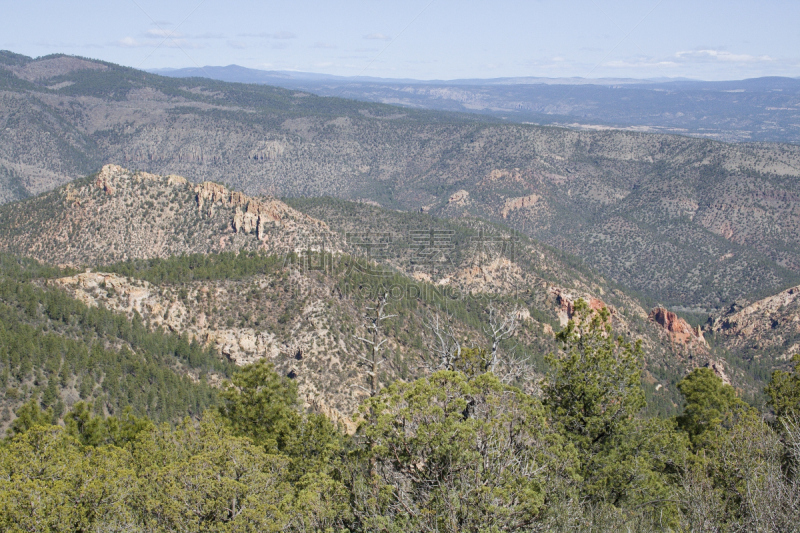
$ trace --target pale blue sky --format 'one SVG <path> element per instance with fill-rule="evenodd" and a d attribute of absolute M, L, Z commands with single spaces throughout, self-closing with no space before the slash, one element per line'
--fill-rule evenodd
<path fill-rule="evenodd" d="M 34 56 L 60 52 L 96 58 L 139 68 L 183 67 L 236 64 L 252 68 L 307 71 L 332 74 L 435 79 L 514 76 L 649 77 L 688 77 L 713 80 L 775 75 L 800 77 L 800 2 L 766 1 L 641 0 L 635 1 L 531 1 L 409 0 L 402 2 L 382 0 L 309 1 L 117 0 L 86 0 L 81 2 L 0 0 L 0 48 Z"/>

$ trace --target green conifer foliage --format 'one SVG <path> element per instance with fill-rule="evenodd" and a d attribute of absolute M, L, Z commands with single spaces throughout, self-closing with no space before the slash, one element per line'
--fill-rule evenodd
<path fill-rule="evenodd" d="M 685 399 L 686 403 L 683 413 L 677 417 L 678 426 L 686 432 L 695 444 L 700 443 L 706 432 L 711 431 L 723 425 L 730 427 L 734 422 L 734 417 L 744 411 L 748 407 L 742 400 L 738 398 L 734 389 L 730 385 L 724 384 L 720 378 L 710 368 L 697 368 L 677 384 Z"/>
<path fill-rule="evenodd" d="M 771 380 L 764 392 L 769 396 L 769 404 L 777 416 L 782 417 L 793 415 L 800 415 L 800 354 L 796 354 L 792 359 L 794 366 L 792 373 L 781 370 L 777 370 L 773 372 Z"/>
<path fill-rule="evenodd" d="M 581 299 L 575 303 L 573 317 L 556 337 L 562 344 L 561 352 L 547 359 L 554 369 L 549 382 L 544 386 L 545 403 L 564 430 L 583 451 L 592 452 L 600 447 L 645 406 L 644 393 L 641 386 L 641 370 L 643 363 L 643 351 L 640 343 L 633 345 L 613 336 L 610 321 L 610 315 L 606 307 L 593 313 L 586 302 Z"/>

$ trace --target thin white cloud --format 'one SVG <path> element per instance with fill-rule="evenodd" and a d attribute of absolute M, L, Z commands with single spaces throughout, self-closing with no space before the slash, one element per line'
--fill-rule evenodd
<path fill-rule="evenodd" d="M 199 39 L 223 39 L 227 37 L 221 33 L 207 32 L 201 34 L 195 35 L 192 37 Z"/>
<path fill-rule="evenodd" d="M 380 40 L 387 41 L 392 39 L 391 36 L 386 35 L 381 33 L 372 33 L 367 35 L 366 36 L 365 34 L 364 39 L 371 40 Z"/>
<path fill-rule="evenodd" d="M 293 39 L 297 38 L 297 35 L 291 32 L 287 31 L 278 31 L 280 32 L 268 33 L 270 32 L 250 33 L 241 33 L 237 35 L 240 37 L 254 38 L 277 39 Z"/>
<path fill-rule="evenodd" d="M 146 35 L 154 37 L 170 38 L 177 38 L 182 37 L 185 35 L 180 33 L 169 30 L 158 28 L 160 29 L 151 29 L 147 30 Z"/>
<path fill-rule="evenodd" d="M 676 57 L 683 60 L 706 61 L 718 61 L 738 63 L 749 63 L 770 62 L 776 60 L 766 55 L 757 56 L 748 54 L 735 54 L 724 50 L 704 49 L 702 50 L 677 52 Z"/>
<path fill-rule="evenodd" d="M 155 38 L 138 40 L 129 36 L 127 36 L 113 43 L 113 45 L 125 48 L 152 47 L 162 46 L 166 48 L 194 49 L 203 48 L 204 44 L 191 42 L 184 39 L 160 38 Z"/>
<path fill-rule="evenodd" d="M 651 68 L 674 67 L 678 66 L 678 63 L 671 61 L 655 61 L 651 60 L 631 61 L 615 60 L 603 64 L 603 66 L 613 68 Z"/>
<path fill-rule="evenodd" d="M 116 44 L 123 47 L 136 47 L 147 46 L 147 45 L 136 40 L 129 36 L 123 38 L 119 40 Z"/>
<path fill-rule="evenodd" d="M 313 46 L 314 48 L 327 49 L 334 49 L 338 47 L 334 44 L 325 42 L 318 41 L 316 42 L 315 42 Z"/>

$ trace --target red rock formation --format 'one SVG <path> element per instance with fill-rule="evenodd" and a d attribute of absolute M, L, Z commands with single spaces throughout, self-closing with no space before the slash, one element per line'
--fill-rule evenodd
<path fill-rule="evenodd" d="M 679 317 L 674 313 L 662 307 L 657 307 L 652 310 L 649 315 L 650 320 L 667 330 L 673 340 L 685 344 L 693 341 L 699 338 L 698 333 L 683 319 Z"/>
<path fill-rule="evenodd" d="M 555 301 L 558 307 L 556 311 L 558 315 L 561 325 L 565 326 L 569 320 L 573 318 L 574 312 L 574 303 L 578 298 L 571 295 L 558 288 L 551 288 L 550 293 L 555 297 Z M 606 307 L 613 316 L 615 309 L 599 299 L 589 295 L 582 297 L 587 303 L 590 311 L 597 312 Z"/>
<path fill-rule="evenodd" d="M 604 308 L 609 308 L 609 312 L 612 309 L 603 301 L 599 299 L 593 297 L 589 297 L 588 303 L 590 310 L 595 311 L 599 311 Z"/>

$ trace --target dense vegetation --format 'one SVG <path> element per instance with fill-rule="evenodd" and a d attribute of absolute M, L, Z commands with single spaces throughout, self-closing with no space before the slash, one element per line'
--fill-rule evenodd
<path fill-rule="evenodd" d="M 267 275 L 275 272 L 287 263 L 286 257 L 245 251 L 246 252 L 226 252 L 215 254 L 190 254 L 165 258 L 156 258 L 144 260 L 131 260 L 101 267 L 103 272 L 113 272 L 127 277 L 145 280 L 156 285 L 163 283 L 175 284 L 208 280 L 237 280 L 256 275 Z"/>
<path fill-rule="evenodd" d="M 41 284 L 41 278 L 54 276 L 64 272 L 32 261 L 1 255 L 0 260 L 0 387 L 2 391 L 2 426 L 6 425 L 11 417 L 10 408 L 34 399 L 57 421 L 65 411 L 64 399 L 92 401 L 97 413 L 119 413 L 129 406 L 135 415 L 146 415 L 157 421 L 174 421 L 192 413 L 197 415 L 215 402 L 215 389 L 206 382 L 208 374 L 225 376 L 231 367 L 219 359 L 216 353 L 180 335 L 152 329 L 136 315 L 133 320 L 100 307 L 89 307 L 60 290 Z"/>
<path fill-rule="evenodd" d="M 707 369 L 697 369 L 679 383 L 686 405 L 680 417 L 653 420 L 640 416 L 644 401 L 640 383 L 641 347 L 612 337 L 605 312 L 593 313 L 580 301 L 575 318 L 559 336 L 562 348 L 551 357 L 552 369 L 539 396 L 530 396 L 474 366 L 458 364 L 413 382 L 395 382 L 363 402 L 362 421 L 355 436 L 344 435 L 323 416 L 299 410 L 294 382 L 278 375 L 263 361 L 237 371 L 220 395 L 220 406 L 174 426 L 155 424 L 126 411 L 114 416 L 95 416 L 87 403 L 76 403 L 58 427 L 33 401 L 23 407 L 0 451 L 0 523 L 6 531 L 469 531 L 795 531 L 800 520 L 799 466 L 800 356 L 793 372 L 776 372 L 767 390 L 772 408 L 770 422 L 738 399 L 734 390 Z"/>

